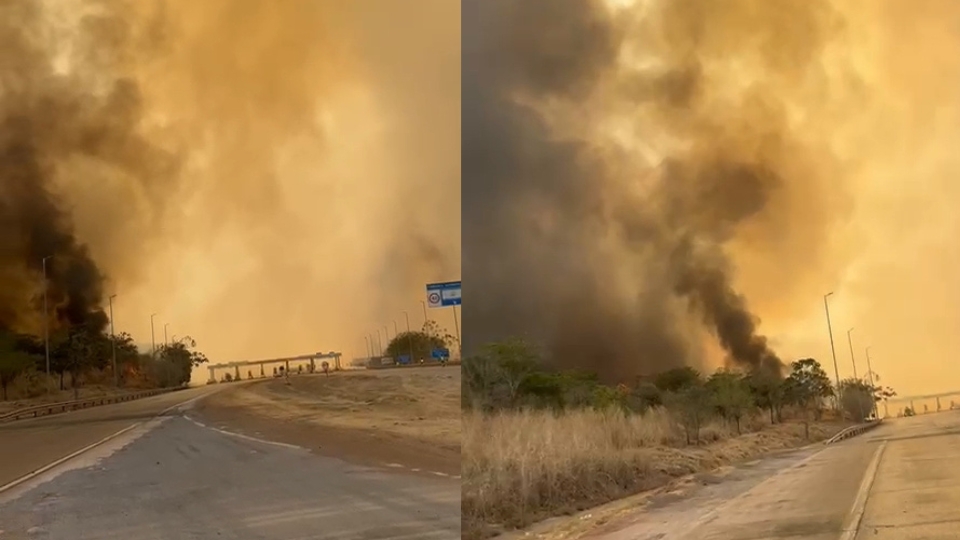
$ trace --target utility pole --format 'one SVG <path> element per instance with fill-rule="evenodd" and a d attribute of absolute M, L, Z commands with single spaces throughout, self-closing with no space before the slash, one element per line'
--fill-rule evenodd
<path fill-rule="evenodd" d="M 150 317 L 151 330 L 152 352 L 152 357 L 155 361 L 156 357 L 156 345 L 155 340 L 154 321 L 154 317 L 158 314 L 152 313 Z"/>
<path fill-rule="evenodd" d="M 426 328 L 426 325 L 429 320 L 427 313 L 426 302 L 423 300 L 421 300 L 421 304 L 423 309 L 424 321 L 424 325 Z"/>
<path fill-rule="evenodd" d="M 51 258 L 51 256 L 46 256 L 42 260 L 44 287 L 44 333 L 45 351 L 47 384 L 49 390 L 50 384 L 49 379 L 51 375 L 50 349 L 49 344 L 49 325 L 48 302 L 47 260 Z"/>
<path fill-rule="evenodd" d="M 373 357 L 372 350 L 372 346 L 371 344 L 369 335 L 364 336 L 367 349 L 366 349 L 368 354 L 368 358 L 372 358 Z"/>
<path fill-rule="evenodd" d="M 836 406 L 838 412 L 842 412 L 841 409 L 842 393 L 840 383 L 837 358 L 836 355 L 829 310 L 828 298 L 834 294 L 832 291 L 823 296 L 831 348 L 831 349 L 835 371 L 836 389 Z"/>
<path fill-rule="evenodd" d="M 112 362 L 114 377 L 114 386 L 119 388 L 119 374 L 116 353 L 116 338 L 114 322 L 113 307 L 113 299 L 118 295 L 114 294 L 109 297 L 110 324 L 111 332 Z"/>
<path fill-rule="evenodd" d="M 168 341 L 167 334 L 167 330 L 169 323 L 165 323 L 164 326 L 164 346 L 168 346 L 169 342 Z"/>

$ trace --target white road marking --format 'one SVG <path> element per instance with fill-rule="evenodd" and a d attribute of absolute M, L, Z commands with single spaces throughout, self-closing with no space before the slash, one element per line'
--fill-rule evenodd
<path fill-rule="evenodd" d="M 201 428 L 207 429 L 229 436 L 247 440 L 254 442 L 292 449 L 301 450 L 306 450 L 302 447 L 290 444 L 263 439 L 214 427 L 203 424 L 184 414 L 184 418 L 185 418 Z"/>
<path fill-rule="evenodd" d="M 875 452 L 861 483 L 853 506 L 851 509 L 848 521 L 839 540 L 854 540 L 860 527 L 869 493 L 876 478 L 882 456 L 888 441 L 883 441 Z"/>

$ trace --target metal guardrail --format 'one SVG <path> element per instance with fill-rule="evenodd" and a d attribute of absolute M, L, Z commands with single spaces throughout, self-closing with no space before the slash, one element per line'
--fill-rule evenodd
<path fill-rule="evenodd" d="M 859 435 L 876 427 L 882 423 L 882 419 L 860 424 L 846 428 L 824 442 L 825 445 L 835 443 Z"/>
<path fill-rule="evenodd" d="M 18 409 L 0 415 L 0 423 L 10 422 L 26 418 L 35 418 L 48 415 L 61 414 L 66 412 L 99 406 L 136 400 L 182 389 L 180 386 L 173 388 L 155 389 L 110 396 L 101 396 L 63 402 L 43 404 Z"/>

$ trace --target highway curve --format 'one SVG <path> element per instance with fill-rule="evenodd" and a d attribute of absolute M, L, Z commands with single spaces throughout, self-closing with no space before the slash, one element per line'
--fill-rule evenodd
<path fill-rule="evenodd" d="M 139 540 L 182 540 L 191 538 L 246 539 L 449 539 L 460 537 L 460 483 L 452 478 L 413 476 L 394 471 L 352 465 L 298 448 L 214 430 L 183 416 L 192 401 L 218 388 L 208 387 L 0 426 L 0 486 L 10 483 L 115 434 L 113 438 L 26 481 L 0 491 L 0 539 Z"/>

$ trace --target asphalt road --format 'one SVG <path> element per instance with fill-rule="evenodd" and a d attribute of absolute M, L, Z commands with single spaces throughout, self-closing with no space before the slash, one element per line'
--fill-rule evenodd
<path fill-rule="evenodd" d="M 807 448 L 740 467 L 723 480 L 704 486 L 683 496 L 665 495 L 622 524 L 591 536 L 608 540 L 800 540 L 931 540 L 960 538 L 960 412 L 949 412 L 892 420 L 866 434 L 835 445 Z"/>
<path fill-rule="evenodd" d="M 41 539 L 168 539 L 172 540 L 201 539 L 451 539 L 460 537 L 460 485 L 458 480 L 405 475 L 397 472 L 356 466 L 294 447 L 232 435 L 195 423 L 181 414 L 190 407 L 176 404 L 204 395 L 215 387 L 198 389 L 56 416 L 0 426 L 0 486 L 8 483 L 125 429 L 120 435 L 21 484 L 0 492 L 0 540 Z"/>

